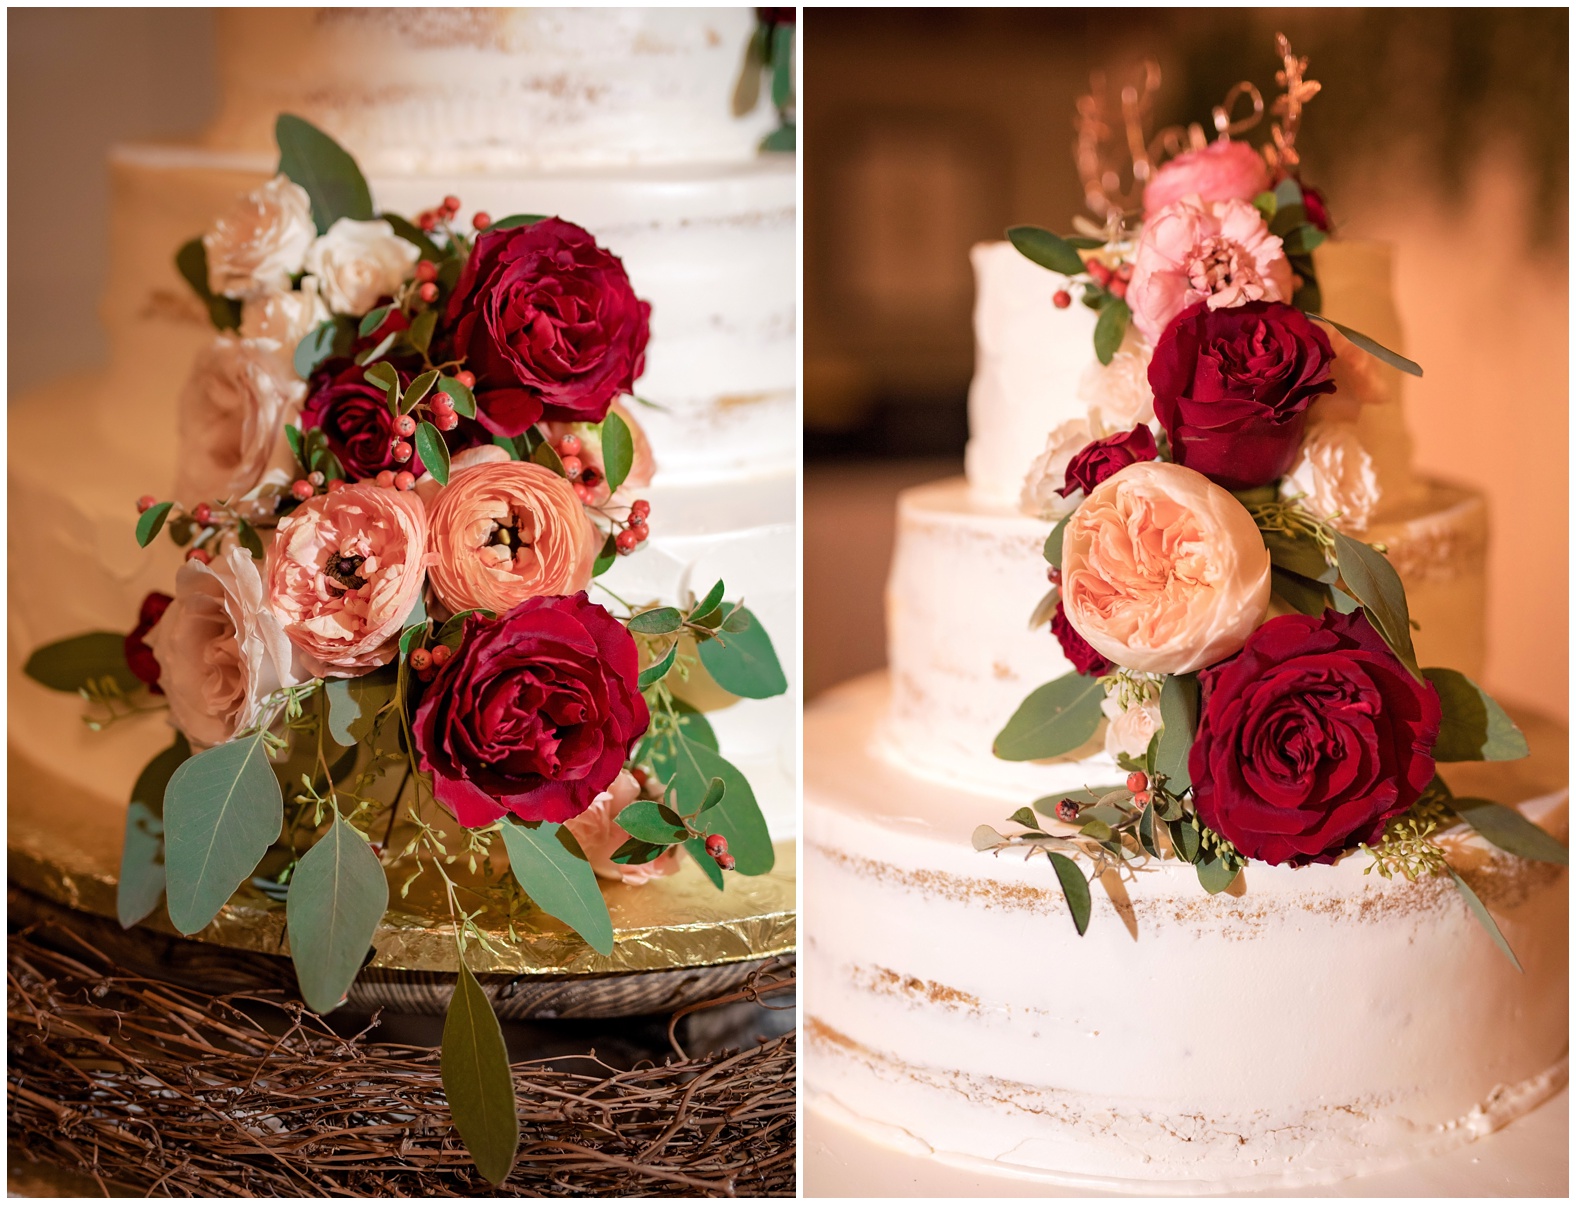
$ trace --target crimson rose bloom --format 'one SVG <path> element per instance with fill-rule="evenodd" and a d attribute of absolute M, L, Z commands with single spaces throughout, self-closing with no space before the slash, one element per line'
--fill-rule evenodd
<path fill-rule="evenodd" d="M 150 592 L 140 605 L 138 625 L 124 638 L 125 659 L 134 676 L 147 685 L 152 693 L 163 695 L 163 691 L 159 685 L 160 666 L 152 650 L 145 642 L 145 637 L 159 621 L 173 600 L 172 596 L 159 592 Z"/>
<path fill-rule="evenodd" d="M 1432 684 L 1415 680 L 1360 611 L 1343 616 L 1329 609 L 1319 618 L 1296 614 L 1272 618 L 1257 630 L 1239 654 L 1199 672 L 1202 717 L 1188 760 L 1200 819 L 1248 857 L 1276 864 L 1328 862 L 1360 842 L 1374 843 L 1388 819 L 1411 807 L 1431 779 L 1442 710 Z"/>
<path fill-rule="evenodd" d="M 1050 624 L 1051 630 L 1058 640 L 1065 656 L 1079 674 L 1091 677 L 1097 677 L 1109 671 L 1112 663 L 1086 642 L 1067 619 L 1062 604 L 1058 601 Z"/>
<path fill-rule="evenodd" d="M 1327 235 L 1330 231 L 1331 225 L 1326 202 L 1322 194 L 1318 189 L 1299 184 L 1302 194 L 1302 202 L 1308 222 Z"/>
<path fill-rule="evenodd" d="M 300 424 L 303 431 L 320 426 L 328 444 L 344 468 L 348 481 L 356 482 L 376 477 L 379 471 L 408 469 L 419 477 L 425 470 L 417 453 L 406 463 L 396 463 L 391 452 L 395 440 L 394 419 L 388 409 L 385 391 L 365 380 L 363 367 L 347 361 L 337 361 L 326 371 L 314 374 L 307 399 L 303 405 Z M 401 372 L 400 389 L 408 387 L 411 375 Z"/>
<path fill-rule="evenodd" d="M 495 434 L 518 435 L 539 420 L 599 423 L 618 394 L 630 391 L 643 370 L 650 306 L 636 297 L 620 260 L 598 246 L 588 231 L 559 219 L 550 217 L 532 225 L 481 234 L 459 280 L 446 312 L 454 333 L 454 349 L 477 379 L 474 389 L 480 421 Z"/>
<path fill-rule="evenodd" d="M 462 643 L 426 692 L 415 716 L 414 737 L 422 771 L 431 772 L 435 797 L 466 827 L 482 827 L 511 812 L 523 820 L 561 822 L 583 813 L 620 772 L 635 741 L 646 732 L 650 715 L 638 687 L 638 653 L 631 635 L 604 608 L 588 602 L 584 591 L 568 596 L 540 596 L 526 600 L 495 620 L 473 614 L 465 620 Z"/>
<path fill-rule="evenodd" d="M 1107 478 L 1134 463 L 1158 459 L 1158 448 L 1152 431 L 1141 423 L 1132 430 L 1092 442 L 1075 454 L 1065 471 L 1065 485 L 1058 491 L 1064 498 L 1081 489 L 1087 494 Z"/>
<path fill-rule="evenodd" d="M 1294 306 L 1279 302 L 1256 302 L 1211 311 L 1205 301 L 1181 313 L 1166 330 L 1155 348 L 1148 372 L 1157 416 L 1169 435 L 1174 461 L 1197 471 L 1231 491 L 1264 486 L 1289 471 L 1301 443 L 1308 406 L 1314 398 L 1337 388 L 1330 372 L 1334 357 L 1327 336 Z"/>

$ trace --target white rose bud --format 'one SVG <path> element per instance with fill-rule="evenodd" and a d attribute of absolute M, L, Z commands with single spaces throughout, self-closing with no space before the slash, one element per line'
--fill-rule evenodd
<path fill-rule="evenodd" d="M 1020 495 L 1020 506 L 1023 512 L 1047 520 L 1058 520 L 1076 509 L 1080 494 L 1065 498 L 1057 492 L 1065 485 L 1066 469 L 1075 455 L 1091 442 L 1108 434 L 1102 429 L 1093 427 L 1088 419 L 1079 418 L 1063 423 L 1049 433 L 1045 449 L 1031 464 Z"/>
<path fill-rule="evenodd" d="M 210 288 L 213 293 L 234 299 L 246 299 L 271 290 L 288 290 L 291 277 L 299 270 L 316 234 L 308 193 L 285 176 L 281 175 L 241 198 L 202 238 L 207 260 Z"/>
<path fill-rule="evenodd" d="M 245 339 L 269 339 L 279 344 L 285 357 L 293 360 L 295 348 L 304 337 L 330 316 L 326 306 L 320 297 L 316 278 L 309 276 L 302 279 L 300 290 L 280 291 L 270 290 L 247 299 L 243 304 L 239 333 Z"/>
<path fill-rule="evenodd" d="M 177 496 L 186 504 L 240 497 L 256 487 L 270 468 L 288 468 L 294 462 L 282 428 L 298 417 L 306 387 L 296 376 L 279 342 L 220 335 L 197 359 L 178 401 L 178 455 Z"/>
<path fill-rule="evenodd" d="M 415 246 L 395 234 L 390 224 L 384 220 L 363 221 L 341 218 L 310 246 L 305 259 L 306 269 L 319 280 L 319 290 L 333 313 L 361 316 L 373 309 L 381 298 L 390 295 L 411 275 L 420 253 Z"/>
<path fill-rule="evenodd" d="M 1349 535 L 1365 533 L 1381 501 L 1381 490 L 1373 459 L 1360 442 L 1355 422 L 1328 421 L 1309 425 L 1292 471 L 1282 480 L 1281 490 L 1283 497 L 1303 496 L 1302 505 L 1317 517 L 1330 520 L 1337 529 Z"/>
<path fill-rule="evenodd" d="M 1135 703 L 1123 711 L 1116 697 L 1108 696 L 1100 705 L 1109 721 L 1105 738 L 1105 750 L 1108 756 L 1115 757 L 1121 752 L 1135 758 L 1141 758 L 1147 751 L 1154 734 L 1163 727 L 1158 701 L 1152 700 Z"/>

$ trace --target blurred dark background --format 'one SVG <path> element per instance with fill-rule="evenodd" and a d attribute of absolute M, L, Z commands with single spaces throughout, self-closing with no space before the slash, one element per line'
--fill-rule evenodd
<path fill-rule="evenodd" d="M 1568 172 L 1568 11 L 1561 9 L 1090 9 L 809 9 L 802 20 L 803 93 L 806 665 L 807 694 L 884 663 L 881 587 L 890 553 L 893 502 L 900 487 L 960 471 L 973 358 L 971 245 L 1024 221 L 1066 232 L 1084 204 L 1073 156 L 1075 102 L 1097 69 L 1112 83 L 1136 81 L 1146 56 L 1163 69 L 1153 128 L 1199 121 L 1211 135 L 1210 112 L 1237 80 L 1251 80 L 1270 105 L 1278 94 L 1274 34 L 1284 32 L 1324 90 L 1306 106 L 1299 140 L 1305 181 L 1324 190 L 1340 235 L 1395 244 L 1396 290 L 1411 355 L 1425 365 L 1425 379 L 1407 384 L 1406 407 L 1421 470 L 1487 490 L 1492 518 L 1489 685 L 1510 698 L 1564 716 L 1567 690 Z M 1268 117 L 1244 138 L 1258 146 L 1268 137 Z"/>

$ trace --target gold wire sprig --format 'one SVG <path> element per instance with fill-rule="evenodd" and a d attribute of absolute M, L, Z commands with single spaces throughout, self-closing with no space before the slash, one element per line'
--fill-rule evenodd
<path fill-rule="evenodd" d="M 1300 157 L 1295 145 L 1304 105 L 1319 93 L 1322 85 L 1317 81 L 1306 78 L 1307 57 L 1294 55 L 1286 35 L 1276 32 L 1276 48 L 1283 65 L 1276 73 L 1276 82 L 1284 91 L 1273 104 L 1272 111 L 1277 119 L 1271 126 L 1272 145 L 1264 147 L 1264 155 L 1271 168 L 1279 167 L 1291 173 L 1300 164 Z"/>

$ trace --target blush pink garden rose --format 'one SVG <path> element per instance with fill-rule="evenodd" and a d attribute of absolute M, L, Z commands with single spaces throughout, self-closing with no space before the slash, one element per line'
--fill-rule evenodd
<path fill-rule="evenodd" d="M 222 334 L 198 355 L 178 400 L 178 460 L 176 496 L 188 505 L 240 497 L 261 484 L 270 469 L 290 470 L 295 460 L 284 434 L 284 426 L 298 418 L 306 386 L 296 377 L 290 358 L 279 343 L 268 339 L 240 339 Z"/>
<path fill-rule="evenodd" d="M 307 252 L 316 236 L 308 192 L 282 174 L 249 193 L 239 197 L 202 238 L 207 263 L 209 287 L 214 294 L 234 299 L 248 299 L 266 292 L 290 289 L 291 277 L 301 270 Z"/>
<path fill-rule="evenodd" d="M 679 846 L 673 846 L 651 861 L 640 865 L 625 865 L 612 862 L 611 855 L 629 839 L 629 834 L 616 824 L 616 816 L 639 797 L 638 783 L 628 770 L 622 770 L 607 790 L 598 795 L 587 810 L 564 822 L 577 840 L 597 876 L 609 880 L 637 886 L 674 873 L 679 869 Z"/>
<path fill-rule="evenodd" d="M 228 742 L 239 731 L 259 721 L 264 703 L 273 692 L 305 681 L 282 625 L 266 605 L 263 579 L 251 554 L 234 544 L 210 563 L 187 561 L 176 574 L 174 598 L 144 639 L 158 663 L 160 688 L 168 700 L 170 722 L 197 748 Z"/>
<path fill-rule="evenodd" d="M 425 578 L 428 529 L 425 509 L 417 495 L 364 482 L 310 498 L 280 522 L 274 541 L 268 581 L 268 603 L 315 677 L 352 677 L 386 663 L 394 657 L 402 628 L 420 596 Z"/>
<path fill-rule="evenodd" d="M 1270 172 L 1262 156 L 1246 143 L 1222 140 L 1178 156 L 1161 167 L 1146 187 L 1143 199 L 1145 221 L 1150 220 L 1163 209 L 1189 196 L 1199 196 L 1203 201 L 1250 200 L 1269 188 Z"/>
<path fill-rule="evenodd" d="M 1070 519 L 1064 532 L 1062 601 L 1068 621 L 1092 648 L 1119 666 L 1132 670 L 1167 674 L 1186 673 L 1211 664 L 1239 650 L 1267 613 L 1271 585 L 1269 554 L 1250 514 L 1232 495 L 1190 468 L 1151 460 L 1129 466 L 1098 485 Z"/>
<path fill-rule="evenodd" d="M 1294 288 L 1292 272 L 1280 239 L 1270 233 L 1261 213 L 1246 201 L 1235 199 L 1211 202 L 1192 195 L 1164 208 L 1145 224 L 1134 258 L 1134 271 L 1126 295 L 1136 328 L 1153 345 L 1177 315 L 1203 301 L 1212 311 L 1254 301 L 1290 301 Z"/>
<path fill-rule="evenodd" d="M 440 600 L 454 611 L 482 609 L 501 615 L 528 598 L 572 594 L 588 587 L 602 540 L 567 480 L 536 463 L 512 461 L 500 448 L 476 448 L 453 458 L 449 485 L 433 489 L 437 482 L 422 482 L 418 492 L 430 499 L 431 580 Z"/>

